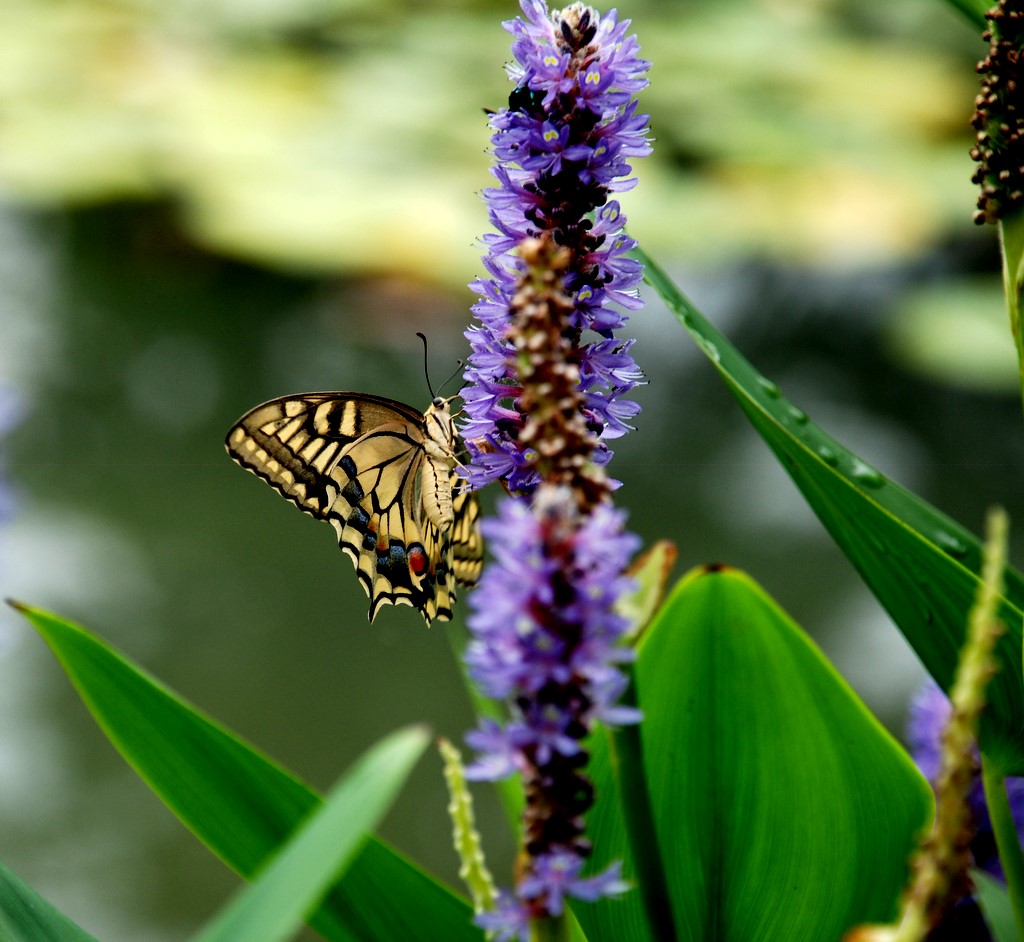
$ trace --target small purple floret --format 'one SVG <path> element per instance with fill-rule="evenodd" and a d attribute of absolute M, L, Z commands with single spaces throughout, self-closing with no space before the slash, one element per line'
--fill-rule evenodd
<path fill-rule="evenodd" d="M 533 899 L 541 899 L 549 913 L 556 916 L 564 912 L 564 898 L 569 897 L 590 902 L 603 898 L 620 895 L 631 887 L 621 878 L 621 862 L 615 862 L 598 875 L 587 877 L 580 876 L 584 861 L 577 855 L 560 852 L 538 857 L 533 874 L 519 885 L 519 895 Z"/>
<path fill-rule="evenodd" d="M 492 942 L 529 942 L 529 913 L 525 904 L 508 892 L 502 891 L 499 895 L 495 908 L 477 915 L 473 921 L 478 927 L 494 934 Z"/>

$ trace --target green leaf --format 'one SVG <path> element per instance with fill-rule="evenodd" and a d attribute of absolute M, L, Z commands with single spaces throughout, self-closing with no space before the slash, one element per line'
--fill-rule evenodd
<path fill-rule="evenodd" d="M 655 914 L 638 933 L 640 894 L 575 910 L 592 942 L 627 938 L 746 942 L 752 939 L 783 939 L 794 942 L 841 938 L 844 930 L 862 922 L 883 922 L 894 915 L 917 832 L 928 822 L 933 802 L 931 790 L 911 761 L 806 636 L 748 576 L 729 568 L 692 571 L 677 587 L 641 642 L 635 667 L 638 703 L 646 716 L 640 728 L 643 765 L 657 841 L 644 851 L 665 874 L 674 926 L 665 926 Z M 624 849 L 612 830 L 620 810 L 599 801 L 591 828 L 600 867 Z M 598 794 L 615 793 L 606 759 L 594 765 Z M 627 853 L 627 873 L 636 872 Z"/>
<path fill-rule="evenodd" d="M 234 899 L 197 938 L 197 942 L 279 942 L 291 936 L 331 885 L 348 867 L 364 839 L 383 818 L 428 743 L 429 735 L 425 729 L 413 728 L 391 734 L 363 756 L 335 787 L 329 798 L 279 851 L 253 884 Z"/>
<path fill-rule="evenodd" d="M 1024 292 L 1024 214 L 1018 211 L 1010 213 L 1000 221 L 1000 241 L 1001 247 L 1004 290 L 1012 335 L 1018 355 L 1018 375 L 1020 380 L 1022 396 L 1024 393 L 1024 331 L 1022 331 L 1021 312 L 1022 292 Z"/>
<path fill-rule="evenodd" d="M 805 412 L 784 398 L 777 385 L 760 374 L 696 309 L 653 261 L 639 250 L 634 254 L 647 266 L 646 277 L 708 357 L 759 434 L 771 448 L 839 547 L 864 579 L 938 683 L 947 691 L 951 683 L 979 580 L 982 546 L 975 536 L 922 499 L 888 479 L 809 420 Z M 1005 577 L 1005 598 L 999 612 L 1008 632 L 998 641 L 996 656 L 1003 667 L 988 687 L 988 706 L 981 720 L 980 742 L 987 757 L 1005 775 L 1024 775 L 1024 690 L 1021 673 L 1022 617 L 1024 610 L 1024 577 L 1008 566 Z"/>
<path fill-rule="evenodd" d="M 975 885 L 975 895 L 978 899 L 988 925 L 996 942 L 1019 942 L 1012 907 L 1006 888 L 996 879 L 981 871 L 972 871 L 971 875 Z"/>
<path fill-rule="evenodd" d="M 190 830 L 232 868 L 251 879 L 295 828 L 322 803 L 318 795 L 286 771 L 185 702 L 95 636 L 47 612 L 17 605 L 52 649 L 94 717 L 123 756 Z M 469 906 L 381 842 L 371 838 L 309 921 L 327 939 L 348 942 L 449 939 L 479 941 L 483 935 L 472 926 Z"/>
<path fill-rule="evenodd" d="M 986 11 L 996 5 L 988 0 L 947 0 L 948 4 L 958 10 L 973 24 L 983 30 L 988 26 L 985 16 Z"/>
<path fill-rule="evenodd" d="M 616 860 L 622 862 L 622 875 L 633 888 L 617 899 L 590 904 L 572 904 L 572 910 L 590 942 L 608 942 L 627 939 L 631 942 L 673 942 L 674 924 L 648 793 L 640 735 L 642 724 L 613 731 L 600 726 L 586 744 L 591 757 L 585 773 L 594 785 L 595 802 L 586 819 L 587 836 L 595 849 L 587 872 L 599 872 Z M 633 681 L 620 699 L 621 705 L 636 706 L 636 687 Z"/>
<path fill-rule="evenodd" d="M 96 942 L 94 937 L 79 927 L 2 864 L 0 864 L 0 938 L 6 942 Z"/>
<path fill-rule="evenodd" d="M 669 540 L 658 540 L 630 565 L 628 574 L 634 583 L 634 588 L 619 598 L 616 604 L 616 611 L 625 618 L 629 625 L 627 641 L 632 644 L 642 633 L 663 601 L 669 577 L 677 559 L 677 547 Z"/>

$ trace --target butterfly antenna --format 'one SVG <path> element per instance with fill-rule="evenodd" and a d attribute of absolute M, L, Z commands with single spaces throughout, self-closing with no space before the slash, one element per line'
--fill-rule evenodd
<path fill-rule="evenodd" d="M 422 332 L 416 332 L 417 335 L 421 340 L 423 344 L 424 354 L 424 372 L 427 385 L 432 399 L 437 398 L 430 383 L 428 363 L 427 338 Z"/>
<path fill-rule="evenodd" d="M 457 360 L 457 366 L 450 376 L 438 387 L 437 393 L 435 393 L 431 385 L 429 377 L 427 346 L 427 339 L 422 332 L 417 332 L 417 336 L 422 340 L 424 349 L 424 371 L 428 389 L 433 399 L 437 398 L 442 389 L 463 369 L 465 362 L 461 359 Z"/>
<path fill-rule="evenodd" d="M 452 374 L 442 383 L 438 390 L 438 392 L 446 386 L 463 368 L 465 364 L 463 360 L 459 359 L 456 367 Z"/>

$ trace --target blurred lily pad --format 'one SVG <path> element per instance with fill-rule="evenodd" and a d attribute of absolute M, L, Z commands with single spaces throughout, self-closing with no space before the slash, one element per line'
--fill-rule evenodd
<path fill-rule="evenodd" d="M 509 39 L 499 22 L 516 12 L 513 5 L 474 0 L 429 6 L 320 0 L 154 4 L 145 0 L 6 0 L 0 40 L 0 183 L 6 198 L 31 205 L 60 206 L 133 198 L 172 200 L 192 237 L 213 250 L 272 265 L 316 271 L 399 270 L 449 284 L 463 282 L 479 269 L 476 235 L 488 226 L 477 194 L 488 182 L 484 109 L 506 101 Z M 622 7 L 654 67 L 641 106 L 651 113 L 656 155 L 637 165 L 644 184 L 624 200 L 637 234 L 654 254 L 722 255 L 739 251 L 858 261 L 914 252 L 949 226 L 968 225 L 972 203 L 967 120 L 976 85 L 969 57 L 982 45 L 956 13 L 929 0 L 903 0 L 897 17 L 868 0 L 849 11 L 827 4 L 696 3 L 682 7 L 636 1 Z"/>
<path fill-rule="evenodd" d="M 984 392 L 1011 393 L 1018 388 L 1018 367 L 1000 280 L 994 277 L 970 280 L 951 285 L 932 286 L 916 291 L 902 302 L 897 313 L 890 319 L 887 330 L 887 345 L 901 364 L 936 381 Z"/>

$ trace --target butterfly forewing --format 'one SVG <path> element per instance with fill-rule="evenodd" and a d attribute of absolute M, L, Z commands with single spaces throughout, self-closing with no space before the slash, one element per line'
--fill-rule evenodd
<path fill-rule="evenodd" d="M 447 402 L 437 399 L 425 416 L 400 402 L 356 393 L 312 393 L 272 400 L 249 411 L 230 431 L 226 442 L 229 455 L 307 513 L 330 522 L 337 532 L 341 549 L 353 560 L 359 580 L 370 597 L 370 621 L 383 604 L 408 604 L 418 608 L 429 625 L 432 619 L 450 620 L 456 596 L 455 583 L 474 584 L 479 573 L 482 548 L 477 521 L 480 514 L 474 494 L 452 492 L 456 485 L 454 450 L 455 438 Z"/>

